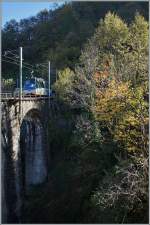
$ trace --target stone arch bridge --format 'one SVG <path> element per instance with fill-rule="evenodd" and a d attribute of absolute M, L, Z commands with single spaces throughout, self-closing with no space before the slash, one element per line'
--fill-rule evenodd
<path fill-rule="evenodd" d="M 2 223 L 15 223 L 20 221 L 21 215 L 21 210 L 23 206 L 23 199 L 25 195 L 32 186 L 45 182 L 47 179 L 47 170 L 49 162 L 48 145 L 48 119 L 51 114 L 56 111 L 55 106 L 52 99 L 41 97 L 37 98 L 33 97 L 27 97 L 22 99 L 20 108 L 20 103 L 19 99 L 12 98 L 2 99 L 1 104 L 1 109 L 2 115 L 1 119 L 2 129 L 2 139 L 1 137 L 2 145 Z"/>

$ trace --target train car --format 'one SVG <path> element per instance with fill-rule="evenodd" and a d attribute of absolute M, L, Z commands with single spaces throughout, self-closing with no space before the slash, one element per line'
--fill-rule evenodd
<path fill-rule="evenodd" d="M 31 95 L 36 96 L 48 96 L 49 94 L 48 88 L 46 88 L 46 84 L 45 80 L 41 78 L 34 77 L 25 81 L 22 89 L 22 94 L 25 96 Z M 18 87 L 15 91 L 15 95 L 19 95 L 19 89 Z M 51 89 L 50 91 L 50 96 L 51 94 Z"/>
<path fill-rule="evenodd" d="M 44 96 L 48 95 L 44 79 L 40 78 L 33 77 L 35 78 L 32 78 L 28 80 L 26 80 L 23 86 L 23 94 L 26 95 L 37 95 L 35 96 L 41 95 L 39 96 L 44 95 Z"/>

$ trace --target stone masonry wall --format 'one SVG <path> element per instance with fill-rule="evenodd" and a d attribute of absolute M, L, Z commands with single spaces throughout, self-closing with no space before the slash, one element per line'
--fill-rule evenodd
<path fill-rule="evenodd" d="M 19 101 L 10 100 L 8 101 L 2 102 L 2 119 L 1 117 L 2 125 L 2 191 L 2 197 L 3 201 L 2 210 L 2 223 L 16 223 L 20 222 L 21 214 L 21 210 L 23 203 L 23 193 L 28 190 L 30 186 L 38 184 L 45 181 L 47 176 L 47 154 L 48 150 L 47 141 L 47 115 L 48 111 L 47 104 L 46 100 L 37 101 L 29 100 L 30 101 L 24 100 L 22 103 L 22 110 L 20 114 L 19 109 Z"/>

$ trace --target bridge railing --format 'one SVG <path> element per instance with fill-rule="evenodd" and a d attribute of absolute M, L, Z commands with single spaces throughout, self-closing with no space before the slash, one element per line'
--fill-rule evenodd
<path fill-rule="evenodd" d="M 9 99 L 14 97 L 13 94 L 13 93 L 6 92 L 8 93 L 5 92 L 3 93 L 1 93 L 1 99 Z"/>
<path fill-rule="evenodd" d="M 18 99 L 16 100 L 20 99 L 20 96 L 18 92 L 17 94 L 12 92 L 8 92 L 6 93 L 5 91 L 4 93 L 0 93 L 2 101 L 4 99 L 8 100 L 6 99 Z M 41 95 L 36 96 L 38 95 L 28 94 L 22 94 L 22 98 L 23 100 L 26 99 L 33 99 L 31 100 L 36 99 L 46 99 L 54 97 L 55 96 L 49 96 L 51 97 L 47 96 Z"/>

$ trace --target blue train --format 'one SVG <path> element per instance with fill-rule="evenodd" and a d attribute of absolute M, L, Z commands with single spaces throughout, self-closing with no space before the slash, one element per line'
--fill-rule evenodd
<path fill-rule="evenodd" d="M 52 90 L 49 91 L 47 87 L 46 89 L 46 83 L 44 79 L 42 78 L 32 77 L 34 78 L 29 79 L 24 82 L 22 90 L 22 93 L 25 97 L 26 95 L 41 96 L 51 96 L 52 94 Z M 19 95 L 19 88 L 16 88 L 14 93 L 15 95 Z"/>

